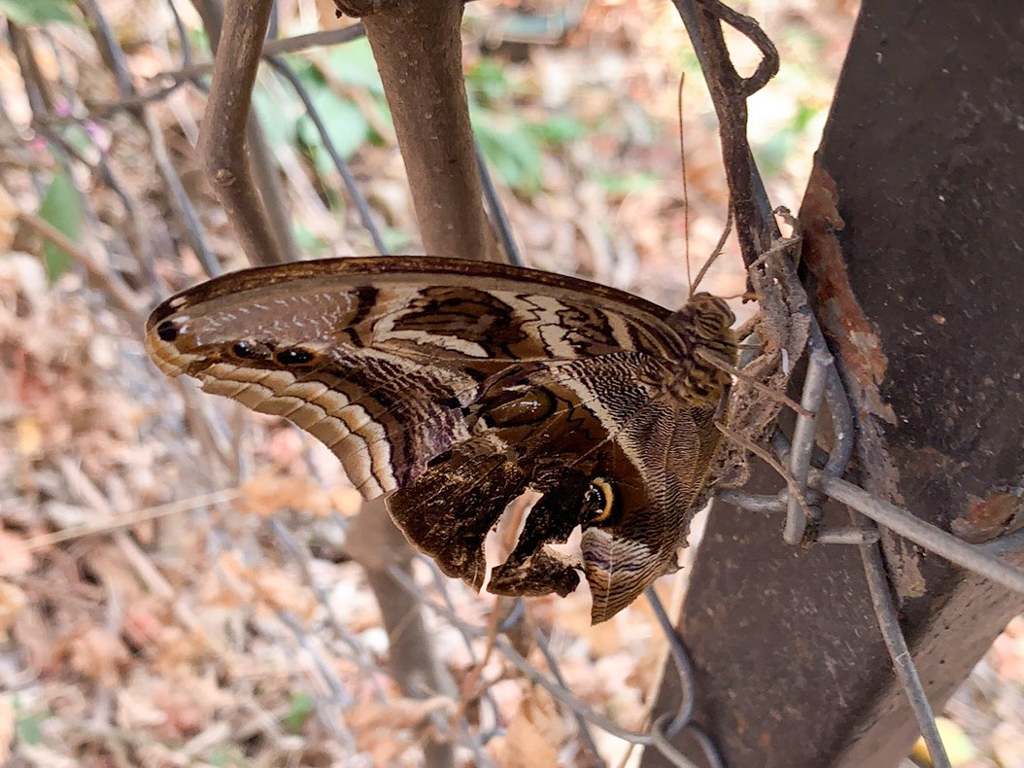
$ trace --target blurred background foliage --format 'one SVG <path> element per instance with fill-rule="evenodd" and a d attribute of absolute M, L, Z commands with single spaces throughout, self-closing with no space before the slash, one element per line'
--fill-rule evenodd
<path fill-rule="evenodd" d="M 139 316 L 158 299 L 203 277 L 201 261 L 154 162 L 154 142 L 97 52 L 83 13 L 90 0 L 0 0 L 0 14 L 18 25 L 33 47 L 46 93 L 25 82 L 8 40 L 0 49 L 0 450 L 0 758 L 18 766 L 203 765 L 416 765 L 424 715 L 380 672 L 367 673 L 347 648 L 361 647 L 372 662 L 386 667 L 387 639 L 362 573 L 343 554 L 344 538 L 327 518 L 351 514 L 358 501 L 331 456 L 278 419 L 254 416 L 165 382 L 141 349 Z M 466 85 L 476 134 L 528 264 L 629 289 L 672 307 L 685 295 L 688 263 L 695 272 L 721 234 L 727 202 L 713 112 L 675 10 L 662 0 L 478 0 L 467 5 L 464 28 Z M 747 0 L 733 5 L 760 20 L 781 51 L 782 71 L 750 104 L 750 138 L 774 204 L 797 210 L 857 10 L 854 0 Z M 198 17 L 188 3 L 177 2 L 184 39 L 166 0 L 97 0 L 125 55 L 127 70 L 185 188 L 213 256 L 227 269 L 244 266 L 228 225 L 195 157 L 211 49 Z M 365 194 L 390 250 L 417 252 L 418 236 L 382 85 L 366 40 L 284 55 Z M 606 625 L 590 628 L 588 596 L 529 601 L 530 619 L 550 629 L 565 679 L 584 700 L 626 725 L 641 727 L 666 647 L 648 608 L 640 602 Z M 253 103 L 285 190 L 293 233 L 305 257 L 375 252 L 318 131 L 292 87 L 270 67 L 261 68 Z M 1024 623 L 1015 621 L 951 703 L 944 727 L 960 766 L 1022 768 L 1024 759 Z M 545 735 L 573 765 L 572 735 L 553 711 L 501 659 L 492 658 L 482 672 L 506 725 L 485 747 L 502 768 L 514 766 L 503 744 L 508 732 Z M 352 22 L 335 18 L 332 0 L 279 0 L 275 36 L 288 38 Z M 225 488 L 232 499 L 120 529 L 117 516 Z M 459 682 L 476 681 L 471 655 L 450 625 L 431 625 L 440 656 Z M 732 243 L 704 286 L 721 296 L 742 293 L 745 279 Z M 453 606 L 482 625 L 492 600 L 452 584 Z M 128 288 L 134 315 L 111 299 L 110 285 L 83 269 L 83 254 Z M 677 87 L 685 74 L 682 119 L 691 214 L 685 227 Z M 756 65 L 756 51 L 742 39 L 728 39 L 741 72 Z M 49 535 L 96 523 L 111 530 L 57 544 Z M 38 236 L 30 215 L 64 233 L 75 252 Z M 611 765 L 624 760 L 624 743 L 600 734 L 598 746 Z M 678 611 L 685 585 L 678 577 L 659 584 L 664 600 Z M 282 524 L 310 550 L 298 562 L 285 555 Z M 330 684 L 340 684 L 348 700 L 342 714 L 331 708 Z M 209 443 L 196 442 L 198 417 L 214 425 Z M 375 688 L 392 696 L 387 708 L 375 704 Z M 355 748 L 335 728 L 347 720 Z M 32 99 L 47 119 L 33 119 Z"/>

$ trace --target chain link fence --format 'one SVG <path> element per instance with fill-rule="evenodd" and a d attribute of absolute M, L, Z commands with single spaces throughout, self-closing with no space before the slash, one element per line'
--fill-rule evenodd
<path fill-rule="evenodd" d="M 649 712 L 646 727 L 626 727 L 569 683 L 584 677 L 572 639 L 549 609 L 532 615 L 521 601 L 497 604 L 489 619 L 479 598 L 444 578 L 429 559 L 387 567 L 390 576 L 426 614 L 424 638 L 456 648 L 465 672 L 445 690 L 423 688 L 410 697 L 398 691 L 385 660 L 389 638 L 365 619 L 365 606 L 339 616 L 339 604 L 364 601 L 355 591 L 338 598 L 338 568 L 347 569 L 354 583 L 362 577 L 344 553 L 348 498 L 325 505 L 323 494 L 301 483 L 247 485 L 260 441 L 274 440 L 271 451 L 306 457 L 325 488 L 337 480 L 305 440 L 200 397 L 186 385 L 158 382 L 133 334 L 141 333 L 146 309 L 183 282 L 242 265 L 217 257 L 231 250 L 210 233 L 224 229 L 190 158 L 211 66 L 194 51 L 195 34 L 175 0 L 152 4 L 163 46 L 180 56 L 180 68 L 138 87 L 140 56 L 126 54 L 102 4 L 83 0 L 76 6 L 93 36 L 89 51 L 83 34 L 56 33 L 44 19 L 8 18 L 7 40 L 31 113 L 29 130 L 3 112 L 3 181 L 13 193 L 23 246 L 46 253 L 50 269 L 78 276 L 94 327 L 120 336 L 114 361 L 88 380 L 90 390 L 123 385 L 147 415 L 112 412 L 110 418 L 133 419 L 139 443 L 161 447 L 143 466 L 183 500 L 128 513 L 139 478 L 102 483 L 72 454 L 49 467 L 53 499 L 67 494 L 103 518 L 61 520 L 51 504 L 45 523 L 58 530 L 26 537 L 24 547 L 46 578 L 22 574 L 30 600 L 44 606 L 57 598 L 42 587 L 75 558 L 113 547 L 131 572 L 172 616 L 164 626 L 175 625 L 196 674 L 192 686 L 220 675 L 245 692 L 216 723 L 194 723 L 188 740 L 173 748 L 144 732 L 145 716 L 130 717 L 129 658 L 89 659 L 81 643 L 67 646 L 82 675 L 93 680 L 93 702 L 83 702 L 51 732 L 117 764 L 326 764 L 351 766 L 408 762 L 424 743 L 430 766 L 452 757 L 477 766 L 523 765 L 508 754 L 543 736 L 549 722 L 572 724 L 557 757 L 569 764 L 606 766 L 607 736 L 660 752 L 671 765 L 694 766 L 670 741 L 684 729 L 693 734 L 707 766 L 726 768 L 713 739 L 691 720 L 697 696 L 684 639 L 674 629 L 679 593 L 668 611 L 654 588 L 647 591 L 654 632 L 646 652 L 666 647 L 665 675 L 677 675 L 682 696 L 674 709 Z M 777 431 L 769 448 L 752 447 L 786 477 L 787 489 L 775 496 L 723 490 L 723 498 L 746 509 L 779 514 L 781 536 L 794 545 L 806 541 L 824 497 L 850 508 L 850 525 L 813 532 L 816 546 L 859 546 L 880 631 L 893 659 L 893 669 L 911 702 L 935 766 L 948 766 L 931 709 L 903 637 L 877 541 L 880 525 L 973 572 L 1024 594 L 1024 574 L 1004 557 L 1024 546 L 1024 531 L 989 544 L 970 545 L 841 479 L 853 451 L 854 417 L 820 329 L 812 319 L 801 407 L 791 439 Z M 261 118 L 300 103 L 321 153 L 310 178 L 291 151 L 271 153 L 250 124 L 255 165 L 264 165 L 262 194 L 358 250 L 390 252 L 379 204 L 370 203 L 335 140 L 315 95 L 283 54 L 356 40 L 363 29 L 357 25 L 266 42 Z M 100 594 L 79 595 L 105 611 L 105 636 L 128 634 L 131 653 L 146 657 L 149 640 L 140 615 L 126 614 L 112 575 L 86 566 L 87 577 Z M 5 655 L 8 690 L 22 695 L 28 710 L 45 675 L 22 626 Z M 234 586 L 216 633 L 181 591 L 211 589 L 213 581 Z M 12 765 L 38 765 L 61 754 L 22 717 Z M 197 534 L 203 540 L 197 574 L 214 574 L 205 586 L 183 573 L 170 578 L 159 568 L 169 549 L 193 547 Z M 481 156 L 488 210 L 510 261 L 521 263 L 504 209 Z M 261 676 L 292 681 L 270 711 L 254 684 Z M 819 411 L 830 419 L 835 440 L 827 456 L 815 456 L 815 423 Z M 82 211 L 79 223 L 31 212 L 47 200 Z M 409 743 L 373 753 L 366 735 L 382 728 Z M 232 504 L 258 508 L 260 497 L 266 507 L 288 506 L 292 514 L 238 516 L 227 511 Z M 6 524 L 31 533 L 41 525 L 17 504 Z M 528 685 L 516 708 L 499 689 L 509 679 Z M 94 76 L 109 96 L 82 93 L 81 83 Z M 125 173 L 125 164 L 153 164 L 155 174 Z M 338 214 L 337 177 L 350 207 Z M 319 724 L 314 736 L 300 724 L 313 714 Z M 95 677 L 97 667 L 117 670 L 108 680 Z M 556 702 L 557 714 L 543 715 L 544 701 Z M 263 638 L 258 655 L 250 653 L 254 635 Z M 160 124 L 169 113 L 178 121 L 171 130 Z M 72 8 L 53 3 L 55 18 Z M 246 664 L 247 655 L 270 667 Z"/>

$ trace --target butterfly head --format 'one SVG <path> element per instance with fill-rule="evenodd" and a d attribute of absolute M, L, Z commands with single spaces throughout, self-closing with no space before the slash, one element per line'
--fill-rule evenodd
<path fill-rule="evenodd" d="M 691 296 L 684 307 L 670 316 L 669 322 L 676 330 L 681 332 L 691 342 L 717 349 L 726 344 L 731 345 L 735 344 L 731 327 L 735 321 L 735 315 L 723 299 L 704 292 L 699 292 Z"/>

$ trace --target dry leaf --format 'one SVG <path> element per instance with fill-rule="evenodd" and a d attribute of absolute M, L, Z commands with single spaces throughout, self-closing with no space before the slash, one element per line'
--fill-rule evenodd
<path fill-rule="evenodd" d="M 339 14 L 333 0 L 316 0 L 316 7 L 320 28 L 325 30 L 339 28 L 351 24 L 353 20 Z"/>
<path fill-rule="evenodd" d="M 14 624 L 18 616 L 27 604 L 27 596 L 21 588 L 14 584 L 0 580 L 0 637 L 4 636 Z"/>
<path fill-rule="evenodd" d="M 9 253 L 16 230 L 16 224 L 19 211 L 15 202 L 4 186 L 0 186 L 0 253 Z"/>
<path fill-rule="evenodd" d="M 275 466 L 282 470 L 286 470 L 294 465 L 302 463 L 305 445 L 301 434 L 295 428 L 285 428 L 272 431 L 266 449 Z"/>
<path fill-rule="evenodd" d="M 398 732 L 404 730 L 417 731 L 421 742 L 430 730 L 430 714 L 437 710 L 448 716 L 454 714 L 455 702 L 449 698 L 438 696 L 420 700 L 405 698 L 390 699 L 386 704 L 374 701 L 354 705 L 346 712 L 346 720 L 356 736 L 359 750 L 371 754 L 375 765 L 389 765 L 397 762 L 397 758 L 409 747 L 408 739 L 396 738 Z"/>
<path fill-rule="evenodd" d="M 308 477 L 276 474 L 272 471 L 263 471 L 255 475 L 241 486 L 242 497 L 237 503 L 238 509 L 243 512 L 249 512 L 265 517 L 287 509 L 310 511 L 319 516 L 326 516 L 330 510 L 330 504 L 327 494 Z"/>
<path fill-rule="evenodd" d="M 356 515 L 360 510 L 363 502 L 361 494 L 355 488 L 347 487 L 340 487 L 332 489 L 329 494 L 330 500 L 335 509 L 343 516 L 348 517 Z"/>
<path fill-rule="evenodd" d="M 25 416 L 17 419 L 15 423 L 16 441 L 18 453 L 24 457 L 33 457 L 39 454 L 41 449 L 43 440 L 42 433 L 38 420 L 33 416 Z"/>
<path fill-rule="evenodd" d="M 5 697 L 0 697 L 0 765 L 6 764 L 11 756 L 11 746 L 15 730 L 15 714 L 13 706 Z"/>
<path fill-rule="evenodd" d="M 1016 617 L 1008 625 L 1002 634 L 995 641 L 993 645 L 994 665 L 1001 678 L 1007 681 L 1024 681 L 1024 617 Z"/>
<path fill-rule="evenodd" d="M 251 584 L 255 587 L 258 598 L 275 610 L 286 610 L 296 615 L 301 621 L 306 622 L 311 619 L 318 603 L 311 591 L 286 572 L 272 567 L 264 566 L 252 573 Z"/>
<path fill-rule="evenodd" d="M 455 712 L 455 702 L 448 697 L 437 696 L 423 699 L 398 698 L 390 699 L 385 703 L 373 701 L 355 705 L 348 710 L 346 720 L 354 730 L 367 730 L 381 728 L 386 730 L 415 729 L 425 724 L 429 716 L 437 710 L 449 716 Z"/>
<path fill-rule="evenodd" d="M 307 621 L 314 615 L 318 602 L 310 589 L 296 580 L 291 574 L 272 565 L 262 564 L 256 568 L 248 566 L 238 553 L 228 552 L 218 557 L 222 578 L 218 584 L 208 583 L 204 589 L 204 602 L 215 603 L 230 607 L 234 604 L 251 604 L 256 602 L 275 610 L 284 610 L 294 613 L 301 621 Z"/>
<path fill-rule="evenodd" d="M 167 721 L 167 713 L 154 704 L 152 692 L 134 686 L 127 688 L 123 688 L 117 691 L 115 720 L 118 726 L 129 732 L 137 732 L 143 729 L 161 725 Z"/>
<path fill-rule="evenodd" d="M 558 749 L 564 738 L 564 727 L 556 706 L 549 694 L 538 686 L 534 686 L 524 696 L 516 713 L 509 725 L 503 751 L 498 761 L 501 768 L 537 768 L 541 766 L 555 766 L 558 762 Z"/>
<path fill-rule="evenodd" d="M 34 561 L 30 551 L 25 546 L 22 538 L 10 532 L 0 529 L 0 576 L 18 576 L 28 573 L 34 566 Z"/>
<path fill-rule="evenodd" d="M 140 598 L 138 602 L 134 601 L 126 606 L 124 620 L 124 632 L 126 637 L 132 644 L 145 648 L 156 646 L 164 636 L 167 625 L 167 617 L 159 602 L 150 598 Z"/>
<path fill-rule="evenodd" d="M 119 638 L 99 627 L 90 627 L 67 640 L 66 645 L 70 655 L 69 661 L 72 668 L 88 678 L 96 680 L 106 687 L 116 688 L 120 681 L 120 671 L 130 658 L 127 650 Z"/>
<path fill-rule="evenodd" d="M 173 671 L 194 666 L 196 662 L 209 656 L 210 648 L 210 642 L 207 636 L 200 631 L 188 631 L 172 625 L 167 625 L 164 630 L 159 647 L 153 656 L 154 668 L 162 674 L 169 674 Z"/>
<path fill-rule="evenodd" d="M 65 756 L 50 746 L 42 743 L 38 744 L 31 744 L 21 741 L 18 748 L 18 757 L 28 766 L 32 768 L 80 768 L 81 764 L 78 759 Z"/>
<path fill-rule="evenodd" d="M 159 730 L 160 735 L 167 740 L 176 742 L 192 737 L 202 729 L 204 722 L 212 713 L 204 711 L 194 699 L 193 691 L 169 686 L 159 690 L 153 701 L 165 713 L 166 718 Z"/>
<path fill-rule="evenodd" d="M 239 579 L 239 571 L 245 568 L 241 561 L 241 555 L 236 551 L 226 551 L 217 556 L 217 566 L 204 574 L 200 584 L 199 599 L 202 605 L 213 608 L 232 610 L 240 608 L 251 603 L 254 592 L 244 581 Z"/>
<path fill-rule="evenodd" d="M 137 572 L 127 560 L 123 552 L 115 543 L 103 543 L 95 548 L 90 559 L 90 566 L 104 586 L 127 603 L 132 604 L 144 598 L 145 593 Z"/>

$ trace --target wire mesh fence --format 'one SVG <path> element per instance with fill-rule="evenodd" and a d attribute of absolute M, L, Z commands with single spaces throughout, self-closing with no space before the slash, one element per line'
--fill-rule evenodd
<path fill-rule="evenodd" d="M 692 719 L 697 696 L 686 648 L 674 627 L 679 591 L 667 611 L 657 590 L 649 588 L 650 625 L 667 650 L 666 674 L 677 675 L 682 696 L 674 709 L 648 712 L 645 727 L 627 727 L 572 688 L 586 673 L 567 674 L 572 638 L 543 610 L 532 614 L 521 601 L 497 601 L 490 617 L 465 587 L 448 582 L 430 560 L 383 565 L 389 579 L 425 610 L 426 630 L 414 630 L 412 613 L 400 631 L 456 646 L 467 671 L 456 683 L 448 670 L 411 694 L 396 687 L 384 659 L 397 637 L 381 637 L 379 627 L 353 628 L 355 593 L 339 596 L 331 561 L 342 561 L 352 496 L 329 499 L 315 487 L 333 487 L 336 475 L 303 439 L 213 405 L 180 383 L 175 395 L 140 371 L 148 365 L 140 345 L 125 341 L 116 360 L 85 384 L 96 391 L 119 379 L 141 382 L 131 395 L 155 416 L 133 421 L 147 443 L 161 446 L 180 478 L 161 465 L 162 478 L 184 501 L 121 514 L 135 487 L 150 478 L 131 477 L 97 484 L 98 469 L 57 461 L 51 480 L 104 519 L 92 522 L 51 511 L 46 523 L 61 530 L 27 537 L 20 546 L 31 557 L 57 562 L 101 532 L 161 607 L 123 616 L 117 577 L 98 569 L 86 578 L 109 600 L 106 633 L 67 647 L 85 677 L 94 677 L 96 698 L 62 719 L 60 738 L 74 737 L 120 764 L 234 764 L 226 745 L 247 744 L 264 764 L 384 764 L 399 760 L 409 745 L 425 744 L 428 765 L 443 765 L 454 756 L 477 766 L 519 765 L 509 754 L 543 738 L 551 723 L 571 723 L 574 735 L 559 739 L 567 754 L 527 751 L 534 765 L 549 757 L 575 764 L 604 765 L 605 735 L 661 753 L 672 765 L 693 766 L 670 740 L 683 729 L 692 733 L 708 767 L 727 766 L 713 740 Z M 11 19 L 6 32 L 31 113 L 31 129 L 56 161 L 49 169 L 22 146 L 22 133 L 5 113 L 5 183 L 23 199 L 59 199 L 53 179 L 59 176 L 85 221 L 58 227 L 59 217 L 19 213 L 23 230 L 44 245 L 50 269 L 79 275 L 94 323 L 143 328 L 144 308 L 169 293 L 169 284 L 223 270 L 210 234 L 218 226 L 208 200 L 199 205 L 185 146 L 195 141 L 194 102 L 207 87 L 210 65 L 197 62 L 189 31 L 174 0 L 161 4 L 181 65 L 140 90 L 102 4 L 84 0 L 77 7 L 89 24 L 97 56 L 82 54 L 82 37 L 53 35 L 45 23 L 27 28 Z M 818 324 L 812 319 L 801 407 L 791 439 L 777 431 L 769 448 L 751 446 L 786 477 L 787 488 L 773 496 L 723 490 L 730 504 L 779 515 L 779 535 L 792 545 L 859 546 L 880 631 L 936 766 L 948 766 L 930 706 L 901 632 L 880 550 L 877 524 L 999 584 L 1024 594 L 1024 573 L 1005 558 L 1024 546 L 1024 533 L 973 546 L 842 479 L 856 437 L 851 407 Z M 280 54 L 359 39 L 360 24 L 266 43 L 266 92 L 299 102 L 326 157 L 311 182 L 286 150 L 274 157 L 251 129 L 255 164 L 265 163 L 263 195 L 295 207 L 337 239 L 356 240 L 332 221 L 336 200 L 334 173 L 364 233 L 356 244 L 383 254 L 391 251 L 379 210 L 368 201 L 306 83 Z M 173 748 L 134 729 L 161 721 L 131 708 L 132 687 L 122 679 L 128 659 L 103 652 L 100 637 L 127 633 L 133 653 L 146 654 L 150 640 L 167 653 L 174 641 L 191 646 L 180 653 L 205 674 L 230 677 L 238 695 L 233 732 L 223 723 L 180 726 L 191 738 Z M 213 580 L 196 588 L 220 590 L 225 613 L 216 632 L 201 618 L 154 562 L 154 553 L 187 546 L 198 532 Z M 270 438 L 278 451 L 311 466 L 316 481 L 272 483 L 253 471 L 254 442 Z M 118 143 L 132 144 L 138 161 L 156 165 L 156 188 L 141 188 L 111 162 Z M 489 211 L 510 261 L 522 261 L 485 162 L 480 163 Z M 58 755 L 20 719 L 15 764 L 39 764 Z M 269 676 L 293 681 L 270 713 L 251 683 L 265 674 L 246 657 L 273 664 Z M 40 667 L 21 628 L 12 658 L 24 676 L 10 690 L 30 691 Z M 112 86 L 107 99 L 84 98 L 69 72 L 95 67 Z M 850 526 L 816 530 L 819 506 L 827 496 L 850 508 Z M 144 618 L 166 608 L 181 634 L 171 639 L 147 635 Z M 827 456 L 815 456 L 815 425 L 819 412 L 831 419 L 834 441 Z M 497 689 L 505 679 L 529 681 L 528 692 L 512 712 Z M 369 749 L 367 732 L 403 732 L 410 744 Z M 177 115 L 181 133 L 172 145 L 156 119 L 157 106 Z M 167 205 L 167 233 L 146 231 L 154 208 Z M 320 726 L 318 743 L 311 745 L 300 724 L 314 714 Z M 254 657 L 249 646 L 255 633 L 274 642 Z M 27 532 L 40 528 L 27 513 L 10 515 Z M 223 512 L 232 501 L 256 513 L 241 517 Z M 133 417 L 121 402 L 109 416 L 128 423 Z M 138 538 L 159 535 L 161 546 L 150 551 Z M 210 5 L 197 4 L 212 38 Z M 294 510 L 291 515 L 263 517 L 282 505 Z M 156 256 L 176 250 L 177 264 Z M 248 600 L 260 610 L 237 611 Z M 158 471 L 151 460 L 139 472 Z M 680 1 L 683 15 L 695 9 Z"/>

